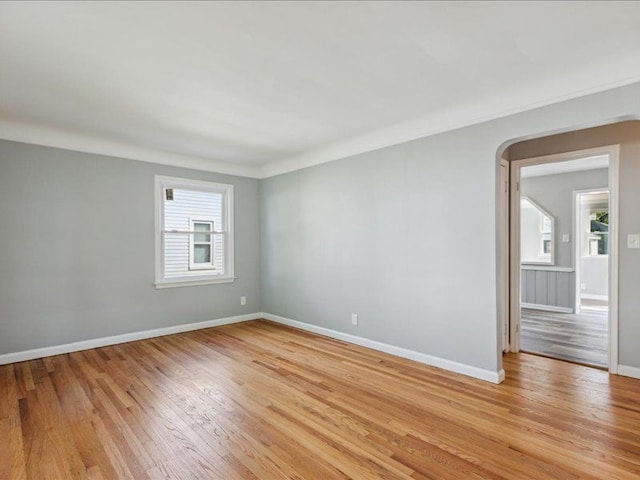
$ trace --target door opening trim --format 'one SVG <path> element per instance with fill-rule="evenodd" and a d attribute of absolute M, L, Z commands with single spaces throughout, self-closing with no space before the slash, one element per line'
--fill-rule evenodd
<path fill-rule="evenodd" d="M 609 204 L 610 229 L 609 234 L 609 311 L 608 325 L 609 343 L 608 368 L 610 373 L 618 373 L 618 340 L 619 330 L 618 307 L 619 233 L 619 144 L 512 161 L 510 163 L 510 174 L 509 245 L 507 250 L 509 258 L 509 278 L 507 295 L 509 299 L 509 330 L 507 351 L 516 352 L 520 350 L 521 295 L 520 214 L 520 192 L 521 168 L 527 166 L 567 161 L 596 156 L 607 155 L 609 159 L 609 176 L 608 187 L 610 195 Z M 575 270 L 575 249 L 572 262 Z M 574 250 L 576 243 L 574 238 L 573 246 Z"/>

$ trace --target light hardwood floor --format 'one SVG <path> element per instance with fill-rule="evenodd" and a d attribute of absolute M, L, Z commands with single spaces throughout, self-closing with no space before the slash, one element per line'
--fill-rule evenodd
<path fill-rule="evenodd" d="M 527 309 L 522 309 L 521 322 L 521 351 L 537 353 L 552 357 L 603 368 L 608 366 L 608 314 L 606 310 L 584 309 L 580 314 L 558 313 Z"/>
<path fill-rule="evenodd" d="M 603 371 L 524 354 L 505 356 L 506 382 L 495 385 L 264 321 L 255 321 L 25 362 L 0 367 L 0 479 L 128 478 L 269 479 L 461 479 L 476 478 L 499 479 L 637 479 L 640 475 L 640 381 L 610 375 Z"/>

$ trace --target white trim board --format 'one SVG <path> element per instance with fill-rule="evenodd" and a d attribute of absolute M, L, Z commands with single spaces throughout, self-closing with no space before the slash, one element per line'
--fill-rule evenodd
<path fill-rule="evenodd" d="M 0 365 L 13 363 L 119 344 L 208 328 L 244 322 L 263 318 L 274 322 L 354 344 L 450 371 L 493 383 L 501 383 L 505 378 L 505 371 L 494 372 L 476 367 L 387 344 L 345 333 L 266 313 L 259 312 L 249 314 L 194 323 L 179 325 L 100 338 L 0 355 Z"/>
<path fill-rule="evenodd" d="M 483 369 L 469 365 L 407 349 L 357 336 L 295 320 L 267 313 L 263 313 L 263 318 L 274 322 L 354 344 L 400 357 L 460 374 L 497 384 L 501 383 L 505 378 L 505 373 L 502 369 L 498 372 Z"/>
<path fill-rule="evenodd" d="M 520 308 L 525 308 L 529 309 L 545 311 L 563 313 L 574 313 L 572 308 L 556 306 L 548 305 L 536 304 L 526 303 L 522 303 Z"/>
<path fill-rule="evenodd" d="M 609 299 L 608 295 L 590 294 L 581 293 L 580 296 L 581 299 L 594 300 L 604 301 L 608 301 Z"/>
<path fill-rule="evenodd" d="M 2 365 L 36 359 L 56 355 L 74 352 L 146 339 L 220 326 L 264 318 L 262 313 L 248 314 L 194 323 L 178 325 L 105 337 L 70 343 L 61 345 L 46 347 L 0 355 L 0 365 Z"/>
<path fill-rule="evenodd" d="M 633 378 L 640 379 L 640 368 L 636 367 L 629 366 L 623 365 L 618 365 L 617 372 L 620 375 Z"/>
<path fill-rule="evenodd" d="M 545 271 L 550 271 L 565 272 L 570 273 L 574 272 L 574 268 L 570 267 L 549 266 L 539 265 L 524 264 L 520 266 L 522 270 Z"/>

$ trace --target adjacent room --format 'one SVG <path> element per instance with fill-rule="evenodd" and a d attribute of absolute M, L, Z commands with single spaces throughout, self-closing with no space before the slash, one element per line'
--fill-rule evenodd
<path fill-rule="evenodd" d="M 521 350 L 604 368 L 608 367 L 608 288 L 609 266 L 608 262 L 609 204 L 609 158 L 605 155 L 526 166 L 521 169 L 520 193 L 521 211 L 521 277 L 522 307 Z"/>
<path fill-rule="evenodd" d="M 299 479 L 636 479 L 640 474 L 640 220 L 634 207 L 640 203 L 640 7 L 639 2 L 148 1 L 0 1 L 0 479 Z"/>

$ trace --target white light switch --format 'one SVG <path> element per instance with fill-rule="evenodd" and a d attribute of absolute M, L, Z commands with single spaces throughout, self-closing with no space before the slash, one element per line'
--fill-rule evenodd
<path fill-rule="evenodd" d="M 629 234 L 627 237 L 627 248 L 632 249 L 639 249 L 640 247 L 640 234 Z"/>
<path fill-rule="evenodd" d="M 570 241 L 570 234 L 563 234 L 562 237 L 562 242 L 565 243 L 569 243 Z"/>

